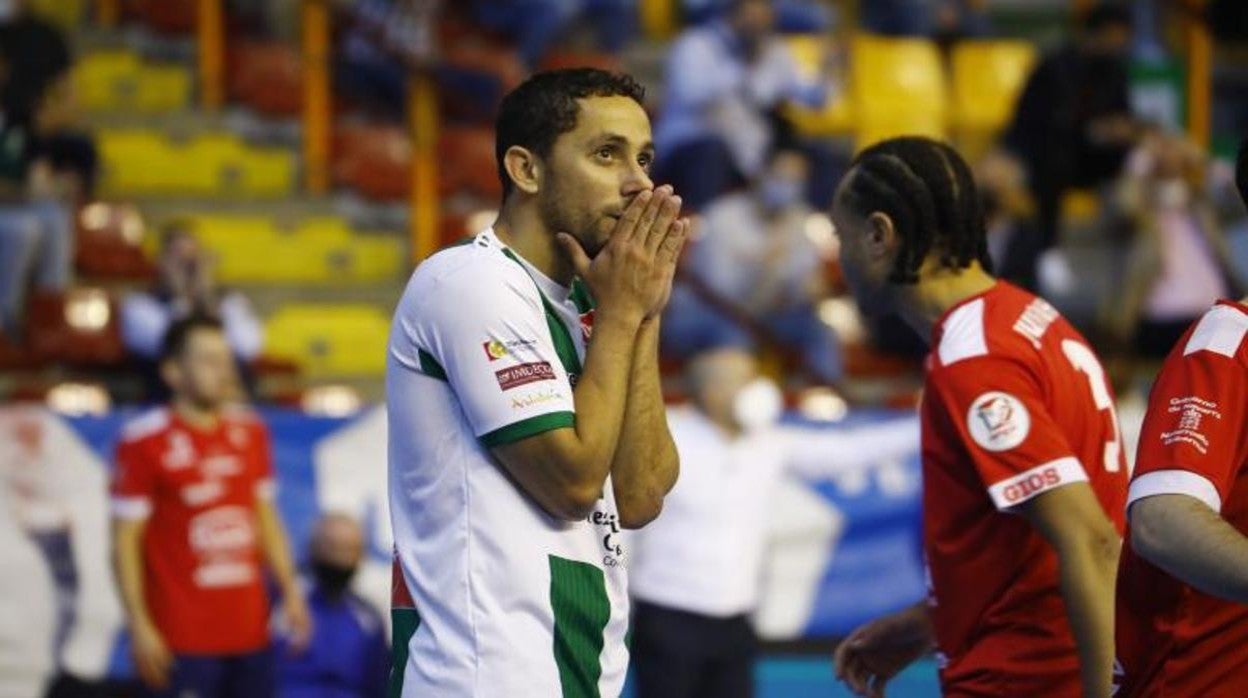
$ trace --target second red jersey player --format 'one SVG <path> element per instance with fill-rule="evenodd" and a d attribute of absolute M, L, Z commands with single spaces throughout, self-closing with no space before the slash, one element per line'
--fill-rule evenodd
<path fill-rule="evenodd" d="M 1224 300 L 1205 314 L 1176 345 L 1166 361 L 1151 394 L 1149 408 L 1141 431 L 1136 470 L 1129 493 L 1133 527 L 1137 526 L 1138 504 L 1160 495 L 1177 494 L 1208 507 L 1207 515 L 1219 515 L 1243 537 L 1248 531 L 1248 305 Z M 1120 697 L 1248 697 L 1248 606 L 1202 591 L 1162 569 L 1141 554 L 1138 539 L 1124 548 L 1119 575 L 1116 627 Z M 1182 575 L 1191 568 L 1154 544 L 1156 559 Z M 1187 517 L 1189 512 L 1179 509 L 1169 516 Z M 1167 516 L 1168 526 L 1176 529 L 1179 522 Z"/>
<path fill-rule="evenodd" d="M 924 488 L 924 536 L 931 586 L 929 605 L 942 666 L 942 684 L 979 695 L 1079 695 L 1079 663 L 1058 582 L 1058 561 L 1053 549 L 1027 520 L 1012 513 L 1013 508 L 1043 493 L 1074 482 L 1087 482 L 1121 534 L 1128 473 L 1121 447 L 1112 394 L 1100 364 L 1084 339 L 1049 303 L 1002 281 L 989 290 L 950 309 L 934 329 L 922 410 L 922 453 Z"/>

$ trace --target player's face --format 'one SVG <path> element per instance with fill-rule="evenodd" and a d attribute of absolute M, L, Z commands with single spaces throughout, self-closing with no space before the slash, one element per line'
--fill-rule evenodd
<path fill-rule="evenodd" d="M 165 376 L 174 394 L 180 398 L 189 401 L 200 409 L 215 410 L 236 394 L 237 374 L 231 350 L 223 333 L 215 329 L 203 328 L 193 331 L 181 355 L 167 364 Z"/>
<path fill-rule="evenodd" d="M 852 169 L 843 179 L 834 197 L 831 215 L 835 231 L 839 239 L 839 262 L 846 281 L 863 312 L 872 315 L 884 315 L 892 309 L 892 289 L 889 280 L 896 252 L 890 247 L 895 241 L 891 239 L 881 239 L 882 233 L 878 226 L 873 224 L 871 218 L 856 211 L 847 204 L 845 194 L 848 184 L 855 174 Z"/>
<path fill-rule="evenodd" d="M 629 97 L 613 96 L 579 99 L 580 107 L 576 127 L 556 139 L 547 162 L 546 180 L 538 195 L 544 224 L 551 232 L 567 232 L 575 236 L 591 258 L 602 249 L 622 213 L 634 196 L 654 187 L 649 175 L 649 169 L 654 156 L 649 119 L 640 105 Z"/>

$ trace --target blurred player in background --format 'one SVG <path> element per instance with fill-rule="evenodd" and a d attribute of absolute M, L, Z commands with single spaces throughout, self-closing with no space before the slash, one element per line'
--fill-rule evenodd
<path fill-rule="evenodd" d="M 890 677 L 936 645 L 944 696 L 1105 696 L 1109 694 L 1113 644 L 1113 588 L 1128 475 L 1111 391 L 1097 357 L 1076 330 L 1045 301 L 992 276 L 978 196 L 968 166 L 951 147 L 925 138 L 896 138 L 862 151 L 839 188 L 831 213 L 841 240 L 841 259 L 847 281 L 866 312 L 893 308 L 931 344 L 922 409 L 924 543 L 931 587 L 927 603 L 859 627 L 836 650 L 837 674 L 860 694 L 879 696 Z"/>
<path fill-rule="evenodd" d="M 117 450 L 117 467 L 112 492 L 115 564 L 138 674 L 152 696 L 258 697 L 274 695 L 274 680 L 269 643 L 269 605 L 261 563 L 266 560 L 282 592 L 283 614 L 297 649 L 306 643 L 309 630 L 308 614 L 294 572 L 283 526 L 273 503 L 274 485 L 268 432 L 259 418 L 228 404 L 237 391 L 233 359 L 221 323 L 201 316 L 193 316 L 174 322 L 166 334 L 160 369 L 174 396 L 170 405 L 147 412 L 125 426 Z"/>
<path fill-rule="evenodd" d="M 681 202 L 668 187 L 654 188 L 648 172 L 654 153 L 640 86 L 630 77 L 588 68 L 536 74 L 504 98 L 496 122 L 496 154 L 505 197 L 496 223 L 467 242 L 434 255 L 419 265 L 396 309 L 388 354 L 389 494 L 398 566 L 394 602 L 395 652 L 391 696 L 617 696 L 622 689 L 627 659 L 628 606 L 621 529 L 640 527 L 655 517 L 677 476 L 677 454 L 667 427 L 658 371 L 659 323 L 689 222 L 677 218 Z"/>
<path fill-rule="evenodd" d="M 1171 351 L 1152 390 L 1140 438 L 1135 471 L 1128 494 L 1129 540 L 1120 568 L 1116 625 L 1119 697 L 1199 696 L 1212 698 L 1248 695 L 1248 592 L 1248 414 L 1248 298 L 1240 302 L 1222 300 L 1188 329 Z M 1246 141 L 1239 151 L 1236 176 L 1241 196 L 1248 202 L 1248 145 Z"/>

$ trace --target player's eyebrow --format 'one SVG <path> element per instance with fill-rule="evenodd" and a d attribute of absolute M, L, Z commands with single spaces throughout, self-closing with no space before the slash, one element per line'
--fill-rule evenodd
<path fill-rule="evenodd" d="M 615 133 L 607 133 L 599 136 L 592 141 L 595 145 L 613 145 L 619 147 L 627 147 L 630 143 L 629 139 L 622 135 Z M 639 149 L 642 152 L 653 153 L 655 149 L 652 141 L 647 140 Z"/>

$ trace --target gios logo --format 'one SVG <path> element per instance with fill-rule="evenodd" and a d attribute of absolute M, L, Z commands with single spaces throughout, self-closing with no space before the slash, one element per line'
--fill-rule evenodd
<path fill-rule="evenodd" d="M 989 451 L 1004 451 L 1016 447 L 1026 439 L 1031 427 L 1030 415 L 1024 404 L 1017 398 L 1007 393 L 995 391 L 982 394 L 974 400 L 969 409 L 966 418 L 968 431 L 973 440 L 980 446 Z"/>

